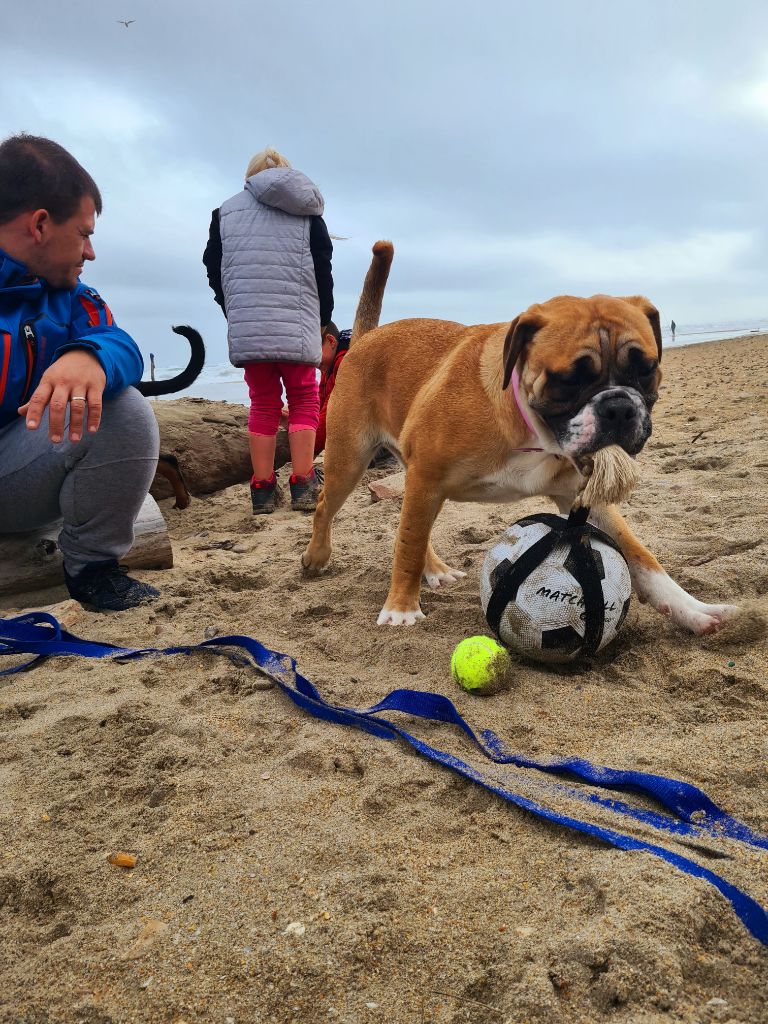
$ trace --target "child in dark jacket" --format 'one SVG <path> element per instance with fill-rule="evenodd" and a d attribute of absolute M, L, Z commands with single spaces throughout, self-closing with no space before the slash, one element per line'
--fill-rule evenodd
<path fill-rule="evenodd" d="M 329 400 L 335 386 L 340 366 L 349 349 L 352 329 L 338 330 L 332 320 L 324 331 L 322 353 L 320 387 L 319 385 L 320 411 L 314 453 L 316 458 L 324 449 L 326 440 L 326 423 Z M 370 468 L 392 470 L 399 467 L 398 459 L 386 448 L 380 446 L 370 464 Z M 286 409 L 283 415 L 287 415 Z"/>
<path fill-rule="evenodd" d="M 340 332 L 332 320 L 325 329 L 322 348 L 321 375 L 319 390 L 320 410 L 314 450 L 315 457 L 324 450 L 326 437 L 326 422 L 328 403 L 336 381 L 338 370 L 349 349 L 351 334 L 351 328 Z"/>

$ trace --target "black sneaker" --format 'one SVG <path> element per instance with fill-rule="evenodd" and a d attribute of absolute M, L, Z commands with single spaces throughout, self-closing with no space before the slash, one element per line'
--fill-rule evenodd
<path fill-rule="evenodd" d="M 319 494 L 322 484 L 322 473 L 313 467 L 309 474 L 302 476 L 292 474 L 290 478 L 291 508 L 295 511 L 313 511 L 316 507 Z"/>
<path fill-rule="evenodd" d="M 280 501 L 281 493 L 275 474 L 272 479 L 268 481 L 251 482 L 250 487 L 253 514 L 272 514 Z"/>
<path fill-rule="evenodd" d="M 70 596 L 81 603 L 86 610 L 101 611 L 120 611 L 135 607 L 159 597 L 159 592 L 156 588 L 129 577 L 127 567 L 119 564 L 116 560 L 106 560 L 88 564 L 78 575 L 71 576 L 64 570 L 65 581 Z"/>

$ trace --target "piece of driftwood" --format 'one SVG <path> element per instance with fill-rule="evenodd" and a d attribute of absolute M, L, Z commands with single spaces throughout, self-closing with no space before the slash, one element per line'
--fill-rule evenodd
<path fill-rule="evenodd" d="M 65 629 L 70 630 L 83 616 L 83 606 L 72 598 L 49 605 L 28 607 L 13 610 L 11 614 L 20 616 L 32 612 L 44 612 L 54 616 Z M 7 610 L 4 614 L 8 614 Z"/>
<path fill-rule="evenodd" d="M 63 580 L 62 557 L 56 541 L 62 525 L 58 522 L 37 531 L 21 534 L 0 534 L 0 594 L 17 593 L 42 589 L 59 583 Z M 163 569 L 173 567 L 173 555 L 165 521 L 154 499 L 147 495 L 135 524 L 135 539 L 133 547 L 120 561 L 132 569 Z"/>
<path fill-rule="evenodd" d="M 166 459 L 175 458 L 186 489 L 193 496 L 206 495 L 249 480 L 252 474 L 248 434 L 248 408 L 234 403 L 196 398 L 173 399 L 152 402 L 160 432 L 160 452 Z M 151 493 L 157 500 L 175 495 L 178 507 L 185 507 L 183 500 L 179 502 L 180 492 L 167 472 L 160 472 L 153 483 Z M 290 460 L 287 430 L 282 426 L 277 434 L 275 465 L 277 470 Z"/>

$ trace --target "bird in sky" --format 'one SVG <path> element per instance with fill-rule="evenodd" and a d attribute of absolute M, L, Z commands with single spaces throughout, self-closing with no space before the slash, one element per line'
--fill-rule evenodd
<path fill-rule="evenodd" d="M 117 23 L 124 25 L 124 27 L 128 28 L 130 24 L 134 23 L 135 19 L 131 19 L 129 20 L 118 20 Z"/>

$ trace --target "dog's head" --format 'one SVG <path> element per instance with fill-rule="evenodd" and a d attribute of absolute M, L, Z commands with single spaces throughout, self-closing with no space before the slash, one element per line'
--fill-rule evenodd
<path fill-rule="evenodd" d="M 651 410 L 658 396 L 662 343 L 658 310 L 643 296 L 620 298 L 599 295 L 586 299 L 563 295 L 531 307 L 512 322 L 504 344 L 504 389 L 508 387 L 516 366 L 529 406 L 547 425 L 564 452 L 574 458 L 616 443 L 632 455 L 640 451 L 651 433 Z"/>

